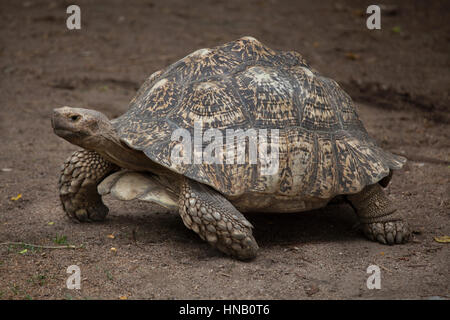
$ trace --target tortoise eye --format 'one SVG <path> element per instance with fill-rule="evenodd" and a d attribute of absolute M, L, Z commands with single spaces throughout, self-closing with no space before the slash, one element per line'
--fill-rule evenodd
<path fill-rule="evenodd" d="M 74 115 L 70 116 L 71 121 L 75 121 L 74 122 L 80 119 L 80 116 L 78 115 Z"/>

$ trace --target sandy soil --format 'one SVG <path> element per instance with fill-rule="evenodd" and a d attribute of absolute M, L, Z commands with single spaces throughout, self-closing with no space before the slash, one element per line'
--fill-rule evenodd
<path fill-rule="evenodd" d="M 1 1 L 0 8 L 0 198 L 0 299 L 184 299 L 312 299 L 449 298 L 449 244 L 436 242 L 435 237 L 450 235 L 450 128 L 449 124 L 450 52 L 450 6 L 448 1 L 400 1 L 382 10 L 382 30 L 372 31 L 365 28 L 367 1 L 216 1 L 129 1 L 76 1 L 82 12 L 82 30 L 70 31 L 65 26 L 67 1 Z M 299 51 L 320 72 L 338 81 L 358 103 L 359 113 L 371 135 L 385 148 L 410 159 L 404 169 L 396 173 L 387 191 L 407 218 L 415 232 L 412 241 L 405 245 L 387 246 L 367 241 L 354 227 L 357 218 L 346 205 L 331 205 L 324 209 L 301 214 L 248 214 L 261 249 L 257 258 L 247 263 L 232 260 L 211 248 L 185 227 L 177 214 L 147 203 L 126 203 L 105 199 L 111 210 L 107 220 L 101 223 L 80 224 L 69 220 L 60 207 L 57 186 L 60 164 L 77 148 L 54 135 L 50 123 L 51 109 L 64 105 L 97 109 L 112 117 L 122 114 L 139 86 L 147 76 L 199 48 L 218 45 L 245 35 L 252 35 L 271 47 Z M 370 290 L 366 288 L 367 266 L 377 264 L 381 270 L 381 290 Z M 81 290 L 66 289 L 67 269 L 71 264 L 81 267 Z M 18 242 L 49 246 L 68 244 L 84 247 L 77 249 L 40 249 L 3 243 Z"/>

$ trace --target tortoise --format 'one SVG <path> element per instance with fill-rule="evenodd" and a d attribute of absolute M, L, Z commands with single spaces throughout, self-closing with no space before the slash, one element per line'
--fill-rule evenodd
<path fill-rule="evenodd" d="M 64 106 L 53 110 L 52 123 L 55 134 L 84 149 L 72 153 L 63 166 L 59 181 L 59 193 L 63 208 L 69 216 L 80 221 L 97 221 L 106 218 L 108 209 L 102 201 L 102 195 L 110 194 L 121 200 L 137 199 L 154 202 L 178 211 L 186 227 L 194 231 L 204 240 L 224 253 L 242 260 L 255 258 L 259 247 L 252 233 L 253 227 L 243 214 L 247 212 L 300 212 L 324 207 L 333 199 L 341 197 L 350 203 L 359 218 L 363 232 L 369 239 L 386 244 L 405 243 L 410 235 L 410 230 L 396 206 L 383 190 L 389 183 L 393 171 L 401 168 L 407 159 L 381 149 L 368 134 L 358 116 L 351 98 L 335 81 L 318 74 L 298 52 L 273 50 L 252 37 L 244 37 L 217 47 L 197 50 L 166 68 L 151 75 L 140 88 L 124 114 L 112 120 L 98 111 Z M 251 131 L 278 133 L 270 137 L 271 149 L 278 151 L 276 171 L 267 173 L 266 160 L 249 161 Z M 223 137 L 213 136 L 220 146 L 211 152 L 217 161 L 206 161 L 201 155 L 208 147 L 195 133 L 205 134 L 210 129 L 236 134 L 223 145 Z M 197 145 L 185 144 L 184 138 L 172 138 L 176 130 L 183 130 L 199 141 Z M 174 156 L 200 153 L 201 161 L 182 161 Z M 258 151 L 269 144 L 269 139 L 256 140 Z M 243 149 L 234 149 L 238 137 L 245 143 Z M 197 122 L 203 126 L 199 132 Z"/>

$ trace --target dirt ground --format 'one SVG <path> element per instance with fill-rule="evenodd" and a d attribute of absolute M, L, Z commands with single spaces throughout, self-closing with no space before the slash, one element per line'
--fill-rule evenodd
<path fill-rule="evenodd" d="M 382 7 L 381 30 L 367 30 L 365 10 L 373 1 L 254 1 L 81 1 L 74 1 L 81 9 L 81 30 L 67 30 L 66 9 L 73 1 L 1 0 L 0 5 L 0 256 L 0 299 L 395 299 L 431 299 L 450 298 L 449 244 L 436 242 L 435 237 L 450 235 L 450 90 L 450 5 L 448 1 L 399 1 Z M 80 224 L 68 219 L 60 206 L 57 184 L 61 164 L 76 147 L 54 135 L 50 123 L 51 109 L 65 105 L 97 109 L 112 118 L 122 114 L 141 83 L 152 73 L 200 48 L 215 46 L 250 34 L 274 49 L 297 50 L 321 73 L 338 81 L 358 104 L 359 113 L 369 132 L 383 148 L 409 158 L 406 166 L 395 174 L 387 191 L 403 212 L 414 232 L 412 241 L 404 245 L 386 246 L 366 240 L 354 226 L 357 219 L 349 206 L 332 205 L 321 210 L 299 214 L 252 214 L 247 216 L 255 228 L 255 236 L 261 248 L 258 257 L 250 262 L 240 262 L 222 255 L 185 228 L 177 213 L 141 202 L 125 203 L 106 198 L 111 212 L 105 222 Z M 381 290 L 369 290 L 366 285 L 368 265 L 379 265 L 381 272 Z M 67 268 L 77 264 L 81 271 L 81 290 L 66 289 Z M 20 242 L 42 246 L 76 245 L 78 249 L 42 249 L 8 242 Z"/>

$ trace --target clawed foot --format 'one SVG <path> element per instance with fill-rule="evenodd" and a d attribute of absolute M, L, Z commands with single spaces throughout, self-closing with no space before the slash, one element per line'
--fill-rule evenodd
<path fill-rule="evenodd" d="M 65 211 L 69 217 L 77 220 L 81 222 L 96 221 L 101 221 L 105 219 L 109 211 L 109 209 L 105 206 L 101 200 L 92 202 L 93 201 L 85 201 L 85 199 L 81 199 L 76 197 L 72 198 L 67 196 L 61 195 L 61 201 L 63 205 Z"/>
<path fill-rule="evenodd" d="M 397 209 L 395 205 L 384 192 L 381 186 L 377 183 L 366 187 L 359 193 L 346 196 L 355 210 L 362 224 L 362 229 L 367 238 L 373 241 L 377 241 L 383 244 L 399 244 L 407 242 L 410 237 L 410 230 L 402 215 L 401 211 Z"/>
<path fill-rule="evenodd" d="M 67 159 L 63 166 L 59 182 L 60 193 L 60 197 L 64 210 L 68 216 L 82 222 L 89 221 L 99 221 L 104 220 L 109 210 L 103 203 L 101 197 L 97 191 L 97 185 L 106 175 L 117 168 L 112 164 L 103 159 L 100 155 L 92 151 L 82 150 L 73 153 L 69 159 Z"/>
<path fill-rule="evenodd" d="M 391 245 L 395 244 L 399 244 L 407 242 L 410 237 L 410 231 L 407 223 L 401 220 L 396 221 L 384 222 L 371 223 L 367 223 L 363 224 L 362 228 L 364 233 L 366 237 L 373 241 L 377 241 L 383 244 L 387 244 Z"/>
<path fill-rule="evenodd" d="M 258 246 L 252 234 L 253 227 L 241 213 L 227 200 L 218 193 L 210 188 L 193 181 L 186 179 L 182 186 L 182 190 L 179 201 L 180 209 L 180 214 L 186 227 L 197 233 L 203 240 L 207 241 L 213 246 L 225 253 L 241 260 L 249 260 L 255 258 L 258 250 Z"/>

